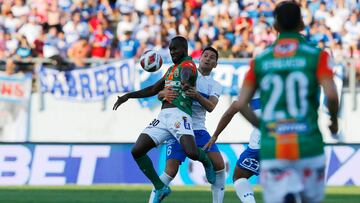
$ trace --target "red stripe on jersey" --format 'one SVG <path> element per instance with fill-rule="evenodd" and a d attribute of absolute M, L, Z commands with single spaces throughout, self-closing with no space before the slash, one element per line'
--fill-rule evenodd
<path fill-rule="evenodd" d="M 317 69 L 316 73 L 318 81 L 319 80 L 324 77 L 328 77 L 332 78 L 333 76 L 333 72 L 331 68 L 329 63 L 330 59 L 330 58 L 329 54 L 325 51 L 321 51 L 319 56 Z"/>
<path fill-rule="evenodd" d="M 254 69 L 254 60 L 251 60 L 249 66 L 250 64 L 250 67 L 248 71 L 245 76 L 244 83 L 245 84 L 247 84 L 252 85 L 256 83 L 256 77 Z"/>

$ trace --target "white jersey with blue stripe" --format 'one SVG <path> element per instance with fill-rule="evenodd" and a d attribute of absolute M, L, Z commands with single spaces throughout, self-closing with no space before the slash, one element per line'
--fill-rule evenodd
<path fill-rule="evenodd" d="M 261 135 L 259 130 L 255 128 L 254 128 L 252 132 L 251 133 L 249 143 L 249 148 L 254 149 L 260 149 L 260 139 Z M 250 104 L 252 108 L 258 116 L 260 116 L 260 112 L 261 106 L 260 99 L 258 94 L 255 94 L 255 95 L 251 101 Z"/>
<path fill-rule="evenodd" d="M 199 71 L 196 83 L 196 88 L 199 93 L 203 96 L 208 99 L 210 96 L 214 96 L 218 98 L 220 97 L 222 90 L 222 86 L 209 75 L 210 76 L 203 76 Z M 206 110 L 198 101 L 194 100 L 192 106 L 192 113 L 193 129 L 196 130 L 206 130 L 205 123 Z"/>

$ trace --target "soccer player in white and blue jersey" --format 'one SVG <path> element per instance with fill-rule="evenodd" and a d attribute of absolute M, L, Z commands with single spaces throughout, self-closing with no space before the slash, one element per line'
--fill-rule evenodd
<path fill-rule="evenodd" d="M 244 203 L 255 203 L 253 188 L 248 180 L 251 176 L 255 175 L 259 175 L 260 165 L 259 159 L 260 139 L 260 131 L 254 128 L 250 136 L 250 140 L 247 148 L 240 156 L 237 162 L 234 170 L 233 179 L 235 190 L 240 200 Z M 235 107 L 238 101 L 234 101 L 221 118 L 213 135 L 209 142 L 205 145 L 204 150 L 214 145 L 217 139 L 220 134 L 230 122 L 234 115 L 238 112 Z M 260 109 L 260 99 L 256 97 L 251 101 L 250 107 L 254 110 Z"/>
<path fill-rule="evenodd" d="M 205 126 L 205 121 L 206 111 L 212 112 L 216 106 L 222 90 L 222 86 L 210 76 L 211 70 L 217 66 L 218 53 L 217 50 L 211 47 L 206 47 L 202 52 L 198 69 L 198 77 L 196 83 L 196 88 L 191 88 L 185 93 L 189 96 L 193 98 L 192 112 L 193 127 L 196 143 L 198 147 L 203 147 L 209 141 L 211 137 Z M 168 185 L 176 175 L 179 167 L 186 157 L 186 155 L 181 145 L 177 141 L 176 139 L 167 140 L 167 154 L 166 167 L 164 172 L 160 177 L 163 183 Z M 214 145 L 206 151 L 208 156 L 212 162 L 216 173 L 216 182 L 211 186 L 213 199 L 213 203 L 223 203 L 225 180 L 225 169 L 224 161 L 217 146 Z M 164 89 L 159 94 L 159 99 L 165 99 L 170 101 L 178 95 L 169 89 Z M 151 203 L 155 192 L 152 192 L 149 202 Z"/>

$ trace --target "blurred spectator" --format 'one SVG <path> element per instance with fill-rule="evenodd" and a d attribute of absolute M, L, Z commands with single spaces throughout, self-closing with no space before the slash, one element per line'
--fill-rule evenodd
<path fill-rule="evenodd" d="M 27 23 L 26 23 L 19 29 L 18 33 L 24 35 L 26 38 L 29 44 L 33 44 L 36 38 L 38 38 L 41 33 L 42 29 L 41 25 L 37 24 L 36 17 L 34 16 L 29 16 L 28 19 Z"/>
<path fill-rule="evenodd" d="M 136 27 L 136 22 L 134 21 L 131 13 L 123 13 L 122 17 L 117 26 L 117 37 L 119 40 L 123 40 L 125 36 L 125 32 L 129 30 L 134 31 Z"/>
<path fill-rule="evenodd" d="M 15 17 L 19 17 L 21 16 L 28 15 L 30 11 L 29 6 L 25 4 L 25 0 L 15 0 L 15 4 L 12 6 L 11 11 Z"/>
<path fill-rule="evenodd" d="M 199 59 L 201 55 L 203 48 L 202 43 L 198 41 L 198 42 L 195 43 L 195 47 L 193 51 L 190 53 L 190 56 L 194 59 Z"/>
<path fill-rule="evenodd" d="M 84 59 L 89 57 L 90 53 L 91 47 L 89 44 L 87 39 L 86 38 L 82 38 L 77 41 L 78 42 L 73 43 L 71 47 L 68 50 L 68 57 L 74 61 L 74 64 L 75 68 L 85 68 L 85 61 Z"/>
<path fill-rule="evenodd" d="M 47 22 L 48 26 L 56 26 L 58 29 L 59 31 L 61 28 L 60 22 L 61 14 L 61 13 L 59 9 L 58 4 L 56 1 L 52 1 L 50 5 L 49 9 L 47 13 Z"/>
<path fill-rule="evenodd" d="M 63 30 L 65 34 L 66 42 L 70 45 L 79 39 L 88 37 L 89 31 L 89 29 L 87 23 L 81 21 L 81 14 L 79 11 L 75 11 L 72 13 L 72 17 L 71 21 L 69 21 L 63 26 Z"/>
<path fill-rule="evenodd" d="M 24 59 L 29 58 L 33 55 L 31 47 L 27 40 L 24 36 L 20 36 L 19 45 L 15 51 L 15 57 L 18 59 Z"/>
<path fill-rule="evenodd" d="M 110 50 L 111 40 L 105 33 L 105 29 L 104 25 L 100 24 L 99 24 L 96 29 L 95 31 L 90 38 L 90 43 L 92 47 L 91 51 L 91 55 L 92 57 L 103 58 L 109 58 L 110 56 Z"/>
<path fill-rule="evenodd" d="M 136 59 L 141 55 L 140 50 L 140 42 L 132 37 L 133 32 L 131 30 L 127 30 L 124 34 L 124 39 L 120 40 L 118 46 L 120 54 L 119 53 L 120 58 L 125 59 L 134 58 Z"/>

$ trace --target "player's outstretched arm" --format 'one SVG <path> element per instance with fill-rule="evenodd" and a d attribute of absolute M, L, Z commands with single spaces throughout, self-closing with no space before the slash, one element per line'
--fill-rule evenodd
<path fill-rule="evenodd" d="M 245 82 L 243 86 L 242 85 L 241 93 L 239 96 L 238 108 L 240 112 L 244 117 L 246 119 L 251 123 L 254 127 L 259 128 L 260 121 L 258 117 L 256 115 L 253 110 L 249 105 L 250 102 L 255 92 L 255 86 L 250 85 L 246 85 Z"/>
<path fill-rule="evenodd" d="M 327 106 L 329 111 L 331 124 L 330 123 L 329 128 L 333 136 L 337 134 L 338 130 L 338 118 L 337 118 L 339 107 L 338 97 L 337 93 L 336 86 L 332 78 L 324 78 L 320 80 L 320 83 L 324 90 L 324 93 L 327 98 Z M 338 137 L 333 137 L 336 138 Z"/>
<path fill-rule="evenodd" d="M 333 79 L 333 72 L 331 67 L 331 63 L 329 63 L 331 60 L 330 56 L 327 52 L 323 51 L 319 54 L 319 61 L 316 75 L 317 75 L 318 80 L 320 85 L 323 87 L 325 96 L 327 97 L 327 106 L 329 110 L 330 117 L 331 123 L 329 127 L 333 137 L 338 140 L 337 134 L 338 130 L 338 121 L 337 116 L 339 108 L 339 105 L 337 92 L 335 83 Z"/>
<path fill-rule="evenodd" d="M 128 99 L 133 98 L 143 98 L 153 96 L 155 95 L 163 89 L 165 84 L 165 80 L 166 79 L 162 78 L 159 80 L 154 84 L 141 90 L 136 91 L 128 93 L 120 97 L 119 95 L 118 98 L 113 107 L 113 110 L 117 110 L 117 109 L 121 104 L 125 103 Z"/>
<path fill-rule="evenodd" d="M 187 96 L 197 100 L 208 112 L 212 112 L 215 108 L 218 102 L 218 98 L 215 96 L 210 96 L 209 99 L 208 99 L 203 96 L 197 91 L 195 87 L 190 87 L 186 92 L 186 94 Z"/>
<path fill-rule="evenodd" d="M 211 148 L 211 147 L 216 141 L 221 133 L 226 127 L 230 122 L 234 116 L 239 110 L 239 106 L 238 101 L 234 101 L 231 105 L 222 116 L 219 122 L 213 135 L 209 141 L 204 145 L 203 149 L 206 150 Z"/>

